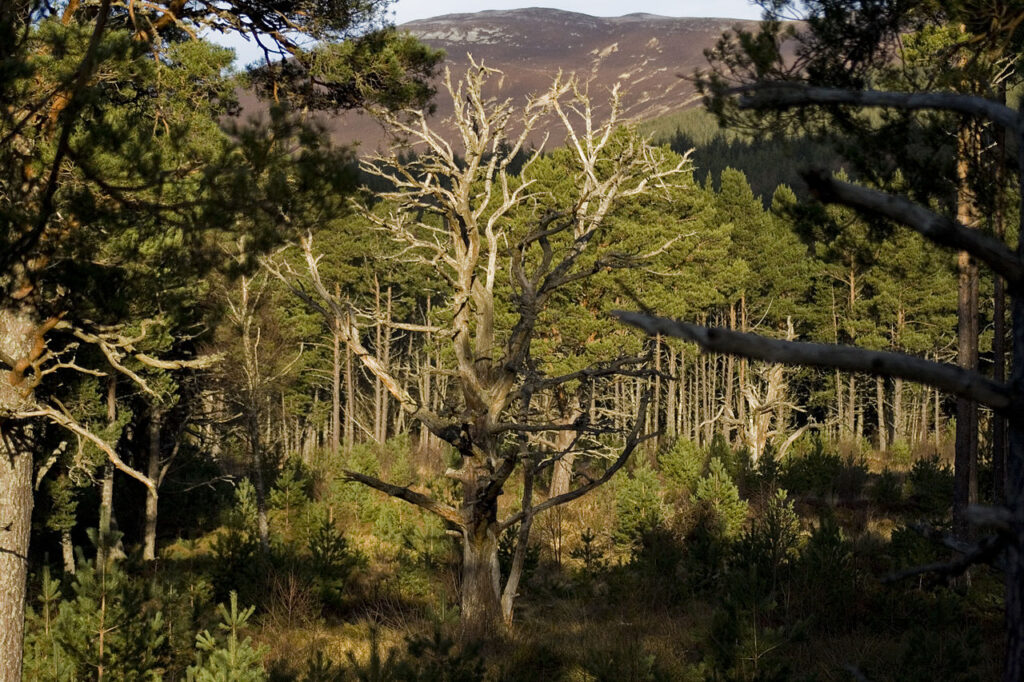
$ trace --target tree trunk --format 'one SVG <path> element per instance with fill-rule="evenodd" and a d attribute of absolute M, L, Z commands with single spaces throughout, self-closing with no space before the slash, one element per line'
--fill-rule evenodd
<path fill-rule="evenodd" d="M 554 497 L 569 492 L 575 457 L 575 452 L 567 452 L 575 437 L 575 432 L 570 430 L 563 430 L 558 432 L 555 438 L 555 442 L 558 452 L 565 453 L 554 463 L 549 491 L 549 497 Z M 579 409 L 575 409 L 566 416 L 564 423 L 571 424 L 581 415 Z"/>
<path fill-rule="evenodd" d="M 337 465 L 340 450 L 342 426 L 341 422 L 341 340 L 339 330 L 333 330 L 332 335 L 332 390 L 331 437 L 331 448 L 332 464 Z M 335 324 L 340 326 L 342 320 L 336 319 Z M 336 286 L 336 296 L 341 296 Z"/>
<path fill-rule="evenodd" d="M 154 488 L 147 488 L 146 494 L 144 532 L 143 561 L 154 561 L 156 557 L 155 551 L 156 541 L 158 506 L 158 496 L 155 488 L 159 486 L 160 481 L 161 455 L 161 441 L 162 411 L 155 406 L 151 408 L 149 428 L 149 454 L 147 470 L 147 475 L 154 484 Z"/>
<path fill-rule="evenodd" d="M 0 420 L 0 682 L 21 682 L 26 584 L 33 503 L 33 459 L 32 446 L 34 433 L 31 425 L 11 420 Z M 9 358 L 31 358 L 37 346 L 36 337 L 38 327 L 35 316 L 31 310 L 4 308 L 0 310 L 0 349 Z M 0 411 L 12 415 L 25 406 L 31 407 L 34 397 L 30 388 L 26 391 L 22 385 L 23 377 L 0 366 Z"/>
<path fill-rule="evenodd" d="M 655 450 L 662 445 L 660 412 L 662 389 L 661 375 L 662 365 L 662 339 L 660 335 L 656 335 L 655 340 L 655 372 L 654 409 L 647 411 L 651 418 L 651 425 L 648 432 L 659 434 L 652 443 Z"/>
<path fill-rule="evenodd" d="M 678 386 L 679 380 L 677 370 L 678 351 L 671 345 L 669 347 L 669 365 L 668 370 L 670 378 L 667 382 L 665 427 L 666 435 L 670 441 L 674 441 L 677 435 L 677 402 Z"/>
<path fill-rule="evenodd" d="M 269 554 L 269 527 L 267 503 L 267 494 L 261 445 L 258 422 L 258 415 L 249 415 L 249 436 L 252 459 L 252 471 L 257 510 L 257 529 L 260 546 L 261 554 L 265 559 Z"/>
<path fill-rule="evenodd" d="M 885 402 L 884 379 L 880 376 L 876 376 L 876 403 L 877 435 L 878 447 L 879 451 L 884 452 L 887 447 L 887 426 L 885 418 Z"/>
<path fill-rule="evenodd" d="M 851 373 L 848 377 L 848 403 L 846 411 L 847 423 L 847 431 L 851 439 L 856 439 L 856 418 L 857 414 L 856 395 L 856 382 L 855 375 Z"/>
<path fill-rule="evenodd" d="M 726 359 L 727 366 L 726 371 L 724 399 L 726 414 L 733 414 L 735 370 L 735 356 L 729 354 Z M 728 419 L 723 423 L 723 435 L 727 443 L 733 446 L 733 424 L 732 420 Z M 731 303 L 729 307 L 729 328 L 735 330 L 737 322 L 736 315 L 735 304 Z"/>
<path fill-rule="evenodd" d="M 63 565 L 63 570 L 66 575 L 75 575 L 76 569 L 74 551 L 70 529 L 63 529 L 61 533 L 61 545 Z"/>
<path fill-rule="evenodd" d="M 498 559 L 498 530 L 495 520 L 482 519 L 464 531 L 461 597 L 461 624 L 464 637 L 469 641 L 478 641 L 487 639 L 498 633 L 503 622 L 500 589 L 500 571 Z"/>
<path fill-rule="evenodd" d="M 904 381 L 900 378 L 893 379 L 893 401 L 892 405 L 893 437 L 894 442 L 906 438 L 905 429 L 904 394 Z"/>
<path fill-rule="evenodd" d="M 351 344 L 346 343 L 345 372 L 345 391 L 346 395 L 345 406 L 344 445 L 346 452 L 350 452 L 354 445 L 355 433 L 355 406 L 354 383 L 352 355 Z"/>
<path fill-rule="evenodd" d="M 0 460 L 0 562 L 0 682 L 21 682 L 22 653 L 27 570 L 33 498 L 32 480 L 33 460 L 32 454 L 22 443 L 14 444 L 15 438 L 4 429 Z"/>
<path fill-rule="evenodd" d="M 114 483 L 114 466 L 109 460 L 104 463 L 101 490 L 99 516 L 99 544 L 98 551 L 101 564 L 110 558 L 121 558 L 125 556 L 120 538 L 114 539 L 113 532 L 117 530 L 117 524 L 113 509 Z M 107 386 L 107 422 L 112 425 L 116 420 L 116 377 L 110 375 Z"/>
<path fill-rule="evenodd" d="M 953 531 L 961 539 L 969 537 L 965 515 L 967 507 L 976 495 L 977 429 L 978 412 L 976 403 L 958 397 L 954 469 Z M 974 260 L 965 251 L 958 255 L 958 366 L 974 371 L 978 365 L 978 268 Z M 958 132 L 957 195 L 957 220 L 969 229 L 977 227 L 977 211 L 970 183 L 972 164 L 978 153 L 978 132 L 973 123 L 964 123 Z"/>

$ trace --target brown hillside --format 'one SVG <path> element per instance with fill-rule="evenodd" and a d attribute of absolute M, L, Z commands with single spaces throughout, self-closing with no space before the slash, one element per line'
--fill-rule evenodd
<path fill-rule="evenodd" d="M 446 64 L 457 77 L 468 65 L 467 52 L 477 61 L 505 72 L 500 86 L 491 95 L 523 103 L 528 94 L 543 90 L 558 72 L 575 73 L 590 81 L 590 91 L 596 96 L 620 80 L 625 91 L 624 101 L 628 115 L 638 120 L 648 120 L 682 108 L 693 100 L 693 87 L 678 75 L 688 75 L 704 64 L 703 50 L 713 45 L 723 32 L 737 26 L 752 27 L 755 22 L 727 19 L 673 18 L 644 14 L 633 14 L 615 18 L 602 18 L 558 10 L 533 8 L 529 9 L 458 14 L 411 22 L 401 26 L 432 47 L 445 49 L 447 56 Z M 330 120 L 329 125 L 337 142 L 360 141 L 360 149 L 365 152 L 388 146 L 383 130 L 367 115 L 349 114 Z M 436 119 L 442 120 L 451 113 L 451 104 L 445 92 L 438 92 Z"/>

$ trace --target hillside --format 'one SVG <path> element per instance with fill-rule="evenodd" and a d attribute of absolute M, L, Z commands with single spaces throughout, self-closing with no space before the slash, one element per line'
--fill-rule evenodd
<path fill-rule="evenodd" d="M 693 101 L 694 89 L 685 77 L 704 64 L 703 51 L 733 26 L 752 26 L 754 22 L 728 19 L 674 18 L 636 13 L 614 18 L 602 18 L 557 10 L 535 8 L 448 15 L 401 25 L 431 47 L 444 49 L 447 54 L 446 64 L 456 75 L 468 65 L 467 55 L 505 74 L 499 89 L 489 94 L 522 102 L 528 94 L 542 90 L 558 72 L 575 72 L 589 80 L 592 93 L 603 91 L 622 81 L 627 114 L 639 120 L 649 120 L 676 111 Z M 384 145 L 384 135 L 379 125 L 365 115 L 351 114 L 334 119 L 330 124 L 337 141 L 361 140 L 361 150 L 371 150 Z M 451 113 L 450 103 L 438 96 L 436 117 L 442 119 Z"/>

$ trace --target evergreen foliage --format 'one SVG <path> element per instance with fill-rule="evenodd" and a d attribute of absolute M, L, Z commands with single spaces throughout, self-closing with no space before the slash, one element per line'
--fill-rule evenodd
<path fill-rule="evenodd" d="M 699 510 L 701 523 L 707 526 L 712 534 L 725 540 L 733 540 L 738 538 L 747 518 L 748 503 L 740 497 L 739 491 L 720 458 L 712 458 L 709 464 L 708 473 L 698 481 L 696 489 L 691 498 L 693 503 Z"/>
<path fill-rule="evenodd" d="M 221 618 L 216 635 L 204 630 L 196 636 L 196 662 L 187 670 L 187 681 L 192 682 L 261 682 L 268 679 L 261 662 L 265 651 L 253 644 L 250 636 L 242 637 L 242 632 L 256 607 L 238 608 L 237 593 L 231 591 L 229 607 L 219 603 L 218 610 Z"/>

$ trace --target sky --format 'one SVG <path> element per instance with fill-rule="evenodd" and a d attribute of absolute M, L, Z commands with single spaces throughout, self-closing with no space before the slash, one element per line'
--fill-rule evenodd
<path fill-rule="evenodd" d="M 468 13 L 491 9 L 513 9 L 529 7 L 549 7 L 599 16 L 617 16 L 638 12 L 677 17 L 714 17 L 748 19 L 760 19 L 760 8 L 748 0 L 631 0 L 627 2 L 620 0 L 396 0 L 390 8 L 391 18 L 396 24 L 453 13 Z M 215 36 L 214 41 L 236 49 L 236 65 L 241 66 L 261 58 L 262 54 L 253 43 L 248 43 L 235 35 L 221 37 Z"/>

